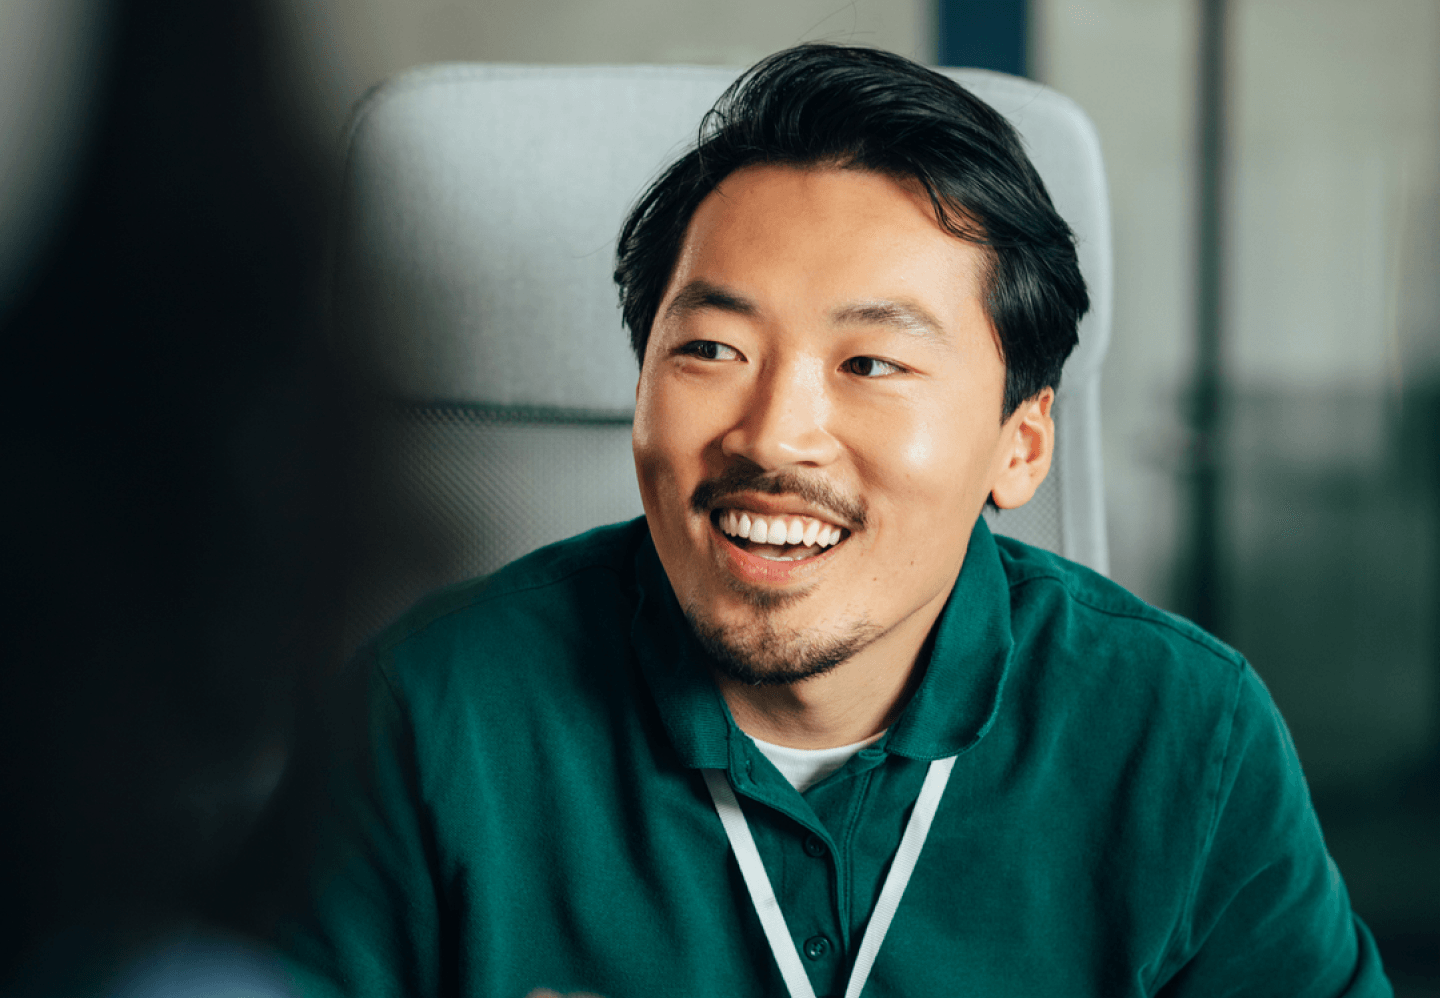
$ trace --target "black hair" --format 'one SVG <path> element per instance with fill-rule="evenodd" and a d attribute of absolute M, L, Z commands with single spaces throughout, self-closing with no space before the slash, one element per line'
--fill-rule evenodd
<path fill-rule="evenodd" d="M 983 292 L 1007 370 L 1001 420 L 1047 387 L 1057 387 L 1064 361 L 1077 342 L 1077 323 L 1090 306 L 1070 228 L 1055 210 L 1015 131 L 1003 116 L 950 79 L 901 56 L 869 48 L 807 43 L 767 57 L 734 82 L 701 121 L 697 145 L 671 166 L 645 192 L 626 219 L 618 243 L 615 279 L 633 350 L 640 362 L 690 221 L 699 204 L 730 174 L 748 165 L 772 164 L 860 169 L 922 184 L 945 231 L 990 250 Z"/>

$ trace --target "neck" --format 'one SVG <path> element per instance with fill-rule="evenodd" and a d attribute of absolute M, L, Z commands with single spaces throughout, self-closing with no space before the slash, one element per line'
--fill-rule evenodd
<path fill-rule="evenodd" d="M 904 621 L 829 672 L 787 685 L 753 686 L 716 671 L 715 679 L 737 725 L 747 734 L 773 744 L 804 749 L 837 747 L 875 739 L 897 719 L 922 679 L 938 611 Z"/>

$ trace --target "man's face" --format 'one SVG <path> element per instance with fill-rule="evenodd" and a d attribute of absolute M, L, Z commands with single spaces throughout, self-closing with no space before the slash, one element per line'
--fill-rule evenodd
<path fill-rule="evenodd" d="M 1005 368 L 980 296 L 985 253 L 940 229 L 925 193 L 871 172 L 755 165 L 732 174 L 696 210 L 648 340 L 637 392 L 633 448 L 649 530 L 682 608 L 727 672 L 750 682 L 790 682 L 825 671 L 865 649 L 922 642 L 954 583 L 981 506 L 1013 456 L 1013 419 L 1000 423 Z"/>

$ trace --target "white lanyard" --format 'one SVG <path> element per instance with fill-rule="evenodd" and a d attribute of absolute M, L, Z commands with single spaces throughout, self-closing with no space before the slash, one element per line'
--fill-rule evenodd
<path fill-rule="evenodd" d="M 723 769 L 704 769 L 703 774 L 775 958 L 792 998 L 815 998 L 813 988 L 796 949 L 745 818 Z M 955 756 L 932 761 L 859 947 L 844 998 L 859 997 L 919 856 L 955 762 Z"/>

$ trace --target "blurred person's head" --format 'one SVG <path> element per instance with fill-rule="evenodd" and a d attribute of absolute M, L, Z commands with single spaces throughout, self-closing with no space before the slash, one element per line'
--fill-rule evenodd
<path fill-rule="evenodd" d="M 750 684 L 791 683 L 824 673 L 859 654 L 884 656 L 885 647 L 919 647 L 957 577 L 975 520 L 987 500 L 1005 509 L 1026 503 L 1047 473 L 1055 435 L 1049 409 L 1088 302 L 1071 235 L 1006 120 L 951 80 L 897 56 L 867 49 L 803 46 L 766 59 L 733 85 L 705 120 L 698 146 L 666 171 L 634 208 L 620 236 L 616 279 L 635 351 L 641 362 L 634 441 L 641 492 L 656 549 L 696 632 L 731 678 Z"/>

